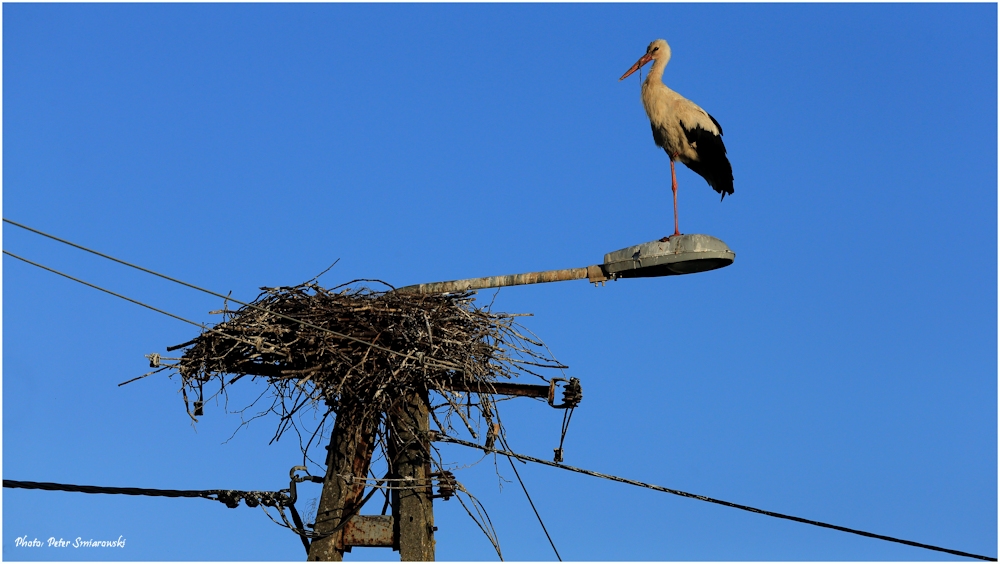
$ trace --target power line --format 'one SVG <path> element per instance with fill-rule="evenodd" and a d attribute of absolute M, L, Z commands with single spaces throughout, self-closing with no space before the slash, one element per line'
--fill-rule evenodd
<path fill-rule="evenodd" d="M 204 329 L 209 329 L 205 325 L 179 316 L 112 291 L 40 264 L 27 259 L 3 249 L 2 253 L 24 262 L 42 269 L 64 277 L 87 286 L 109 294 L 143 307 Z"/>
<path fill-rule="evenodd" d="M 868 537 L 951 554 L 988 561 L 997 561 L 997 558 L 979 555 L 901 539 L 793 516 L 760 509 L 677 490 L 629 479 L 566 465 L 511 452 L 489 449 L 479 444 L 450 437 L 437 432 L 432 440 L 442 442 L 457 444 L 527 461 L 533 462 L 601 478 L 685 497 L 696 499 L 769 516 L 841 531 Z"/>
<path fill-rule="evenodd" d="M 511 456 L 507 456 L 509 462 L 532 508 L 546 536 L 556 555 L 557 559 L 561 562 L 563 561 L 542 519 L 531 498 L 525 485 L 518 472 Z"/>
<path fill-rule="evenodd" d="M 420 357 L 397 351 L 354 337 L 341 333 L 280 313 L 266 309 L 251 303 L 247 303 L 233 298 L 157 272 L 80 245 L 8 219 L 3 217 L 4 222 L 98 256 L 164 279 L 238 304 L 324 332 L 331 334 L 340 338 L 366 345 L 378 350 L 420 362 L 437 364 L 441 368 L 462 372 L 461 368 L 426 356 Z M 47 270 L 51 270 L 43 266 Z"/>
<path fill-rule="evenodd" d="M 224 503 L 231 508 L 237 507 L 242 499 L 250 507 L 261 505 L 272 507 L 290 505 L 294 502 L 287 492 L 227 490 L 218 489 L 214 490 L 176 490 L 123 487 L 111 487 L 11 480 L 3 479 L 3 488 L 31 489 L 51 491 L 61 491 L 94 494 L 112 494 L 180 498 L 201 498 L 213 500 Z"/>
<path fill-rule="evenodd" d="M 207 326 L 144 303 L 134 299 L 85 281 L 51 268 L 40 264 L 19 256 L 6 250 L 2 250 L 3 254 L 50 272 L 122 299 L 151 310 L 198 327 L 206 331 L 219 333 L 229 338 L 257 347 L 258 344 L 248 341 L 239 337 L 230 335 Z"/>

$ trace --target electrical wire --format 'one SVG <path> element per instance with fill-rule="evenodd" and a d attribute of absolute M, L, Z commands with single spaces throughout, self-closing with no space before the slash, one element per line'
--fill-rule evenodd
<path fill-rule="evenodd" d="M 751 512 L 812 525 L 921 548 L 987 561 L 997 561 L 996 557 L 985 556 L 892 537 L 774 512 L 712 498 L 620 477 L 553 462 L 507 451 L 489 449 L 479 444 L 458 439 L 438 433 L 433 437 L 435 441 L 457 444 L 527 461 L 550 466 L 588 475 L 685 497 L 722 505 Z"/>
<path fill-rule="evenodd" d="M 251 508 L 258 505 L 273 506 L 285 505 L 290 499 L 285 492 L 227 490 L 173 490 L 127 487 L 111 487 L 11 480 L 3 479 L 2 484 L 4 488 L 29 489 L 52 491 L 61 491 L 94 494 L 112 494 L 180 498 L 203 498 L 222 502 L 231 508 L 236 508 L 242 498 Z"/>
<path fill-rule="evenodd" d="M 104 288 L 32 261 L 3 249 L 3 254 L 37 267 L 114 296 L 151 310 L 198 327 L 206 331 L 219 333 L 244 343 L 256 347 L 260 344 L 248 341 L 244 339 L 227 334 L 202 324 L 163 310 Z"/>
<path fill-rule="evenodd" d="M 453 496 L 458 500 L 460 504 L 469 516 L 485 535 L 493 547 L 502 562 L 504 559 L 497 534 L 488 513 L 482 503 L 469 492 L 461 482 L 454 480 L 454 487 Z M 440 474 L 447 473 L 440 455 L 440 451 L 432 444 L 427 445 L 432 449 L 438 458 L 431 457 L 431 462 L 437 469 Z M 464 494 L 469 497 L 470 502 L 479 514 L 483 521 L 476 517 L 462 499 L 460 494 Z"/>
<path fill-rule="evenodd" d="M 500 560 L 504 561 L 498 537 L 486 510 L 479 501 L 459 483 L 460 488 L 456 490 L 455 497 L 465 510 L 470 517 L 477 525 L 486 536 L 492 545 Z M 462 499 L 460 493 L 467 495 L 479 515 L 483 518 L 482 522 L 476 517 Z"/>
<path fill-rule="evenodd" d="M 66 240 L 8 219 L 3 217 L 4 222 L 56 241 L 138 270 L 193 289 L 206 293 L 210 295 L 228 300 L 246 307 L 300 324 L 307 327 L 328 333 L 343 339 L 367 345 L 378 350 L 420 362 L 432 363 L 446 369 L 462 372 L 461 368 L 426 356 L 420 357 L 397 351 L 354 337 L 341 333 L 280 313 L 271 311 L 251 303 L 247 303 L 233 298 L 157 272 Z M 21 259 L 47 270 L 58 273 L 35 263 Z"/>
<path fill-rule="evenodd" d="M 561 562 L 563 561 L 541 517 L 530 496 L 526 487 L 517 470 L 512 457 L 508 455 L 507 458 L 526 496 L 528 501 L 536 516 L 546 536 L 556 555 L 557 559 Z M 502 442 L 506 448 L 510 449 L 509 444 L 501 437 Z"/>

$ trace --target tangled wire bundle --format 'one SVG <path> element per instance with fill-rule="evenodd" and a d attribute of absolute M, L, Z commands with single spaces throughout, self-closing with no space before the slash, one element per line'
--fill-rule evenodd
<path fill-rule="evenodd" d="M 355 281 L 329 290 L 310 282 L 293 287 L 265 288 L 253 303 L 238 310 L 223 309 L 224 320 L 193 340 L 167 350 L 187 349 L 173 368 L 182 376 L 182 389 L 189 414 L 200 415 L 204 387 L 215 379 L 220 391 L 245 376 L 266 378 L 274 394 L 270 410 L 281 416 L 275 439 L 294 423 L 292 417 L 302 409 L 325 404 L 327 415 L 347 405 L 363 405 L 367 413 L 383 413 L 394 400 L 415 392 L 440 391 L 446 413 L 431 413 L 437 419 L 458 412 L 471 434 L 476 435 L 467 417 L 457 408 L 461 397 L 448 389 L 475 389 L 483 391 L 475 405 L 492 428 L 493 401 L 488 392 L 492 382 L 528 374 L 541 377 L 540 370 L 566 368 L 553 361 L 542 343 L 515 322 L 516 314 L 495 313 L 475 306 L 472 292 L 432 295 L 373 290 Z M 192 392 L 198 399 L 193 413 L 187 399 Z M 469 411 L 470 399 L 462 410 Z"/>

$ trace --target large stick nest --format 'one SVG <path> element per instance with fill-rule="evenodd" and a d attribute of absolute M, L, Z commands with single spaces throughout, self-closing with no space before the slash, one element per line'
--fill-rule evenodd
<path fill-rule="evenodd" d="M 392 401 L 414 392 L 440 391 L 452 413 L 457 395 L 446 392 L 456 383 L 474 384 L 487 393 L 490 383 L 527 374 L 544 378 L 537 372 L 546 368 L 564 368 L 549 357 L 543 344 L 514 321 L 518 315 L 495 313 L 475 306 L 472 292 L 432 295 L 373 290 L 352 283 L 327 290 L 311 282 L 293 287 L 265 288 L 253 303 L 238 310 L 221 310 L 226 319 L 190 342 L 170 349 L 187 348 L 175 368 L 182 378 L 185 403 L 192 392 L 201 400 L 204 386 L 215 379 L 221 390 L 244 376 L 265 377 L 273 389 L 275 402 L 271 409 L 282 417 L 277 436 L 291 423 L 291 416 L 304 407 L 323 403 L 335 414 L 344 404 L 360 402 L 372 413 L 383 413 Z M 492 400 L 483 392 L 478 406 L 489 421 Z"/>

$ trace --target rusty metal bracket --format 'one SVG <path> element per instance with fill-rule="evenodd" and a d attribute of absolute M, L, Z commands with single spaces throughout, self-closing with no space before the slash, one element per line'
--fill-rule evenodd
<path fill-rule="evenodd" d="M 392 515 L 353 515 L 343 528 L 341 543 L 344 548 L 355 547 L 394 547 L 393 520 Z"/>
<path fill-rule="evenodd" d="M 559 409 L 565 409 L 575 407 L 579 404 L 582 398 L 582 388 L 578 378 L 551 378 L 548 385 L 519 384 L 503 382 L 470 382 L 458 379 L 445 382 L 441 389 L 451 391 L 541 398 L 545 398 L 550 406 Z M 556 382 L 566 382 L 562 403 L 556 405 L 555 400 Z"/>
<path fill-rule="evenodd" d="M 450 391 L 465 392 L 470 392 L 482 394 L 487 394 L 506 395 L 527 397 L 546 398 L 549 392 L 549 387 L 543 385 L 521 384 L 502 382 L 470 382 L 455 378 L 443 384 L 442 389 Z"/>
<path fill-rule="evenodd" d="M 587 267 L 587 275 L 588 281 L 595 284 L 600 283 L 602 284 L 609 280 L 614 280 L 616 277 L 605 272 L 604 268 L 600 265 L 592 265 Z"/>

